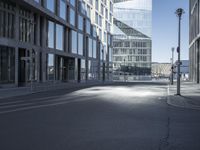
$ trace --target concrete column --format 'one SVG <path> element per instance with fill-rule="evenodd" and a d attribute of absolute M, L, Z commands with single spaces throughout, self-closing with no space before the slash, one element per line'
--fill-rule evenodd
<path fill-rule="evenodd" d="M 18 86 L 18 70 L 19 72 L 18 67 L 18 62 L 20 61 L 19 58 L 18 53 L 19 55 L 18 51 L 18 47 L 16 45 L 15 50 L 15 85 Z"/>
<path fill-rule="evenodd" d="M 15 41 L 19 41 L 19 7 L 20 6 L 16 5 L 15 12 L 15 18 L 14 33 Z M 20 59 L 19 61 L 19 57 L 18 54 L 19 56 L 18 48 L 19 50 L 18 45 L 16 45 L 15 50 L 15 85 L 18 86 L 18 75 L 19 69 L 18 71 L 18 66 Z"/>
<path fill-rule="evenodd" d="M 36 45 L 39 46 L 40 46 L 40 15 L 37 14 L 36 19 Z"/>

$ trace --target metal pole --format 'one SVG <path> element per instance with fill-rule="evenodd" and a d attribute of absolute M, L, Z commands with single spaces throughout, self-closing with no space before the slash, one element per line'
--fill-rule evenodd
<path fill-rule="evenodd" d="M 174 84 L 173 79 L 173 74 L 174 70 L 173 72 L 174 68 L 174 63 L 173 65 L 174 61 L 174 48 L 172 48 L 172 60 L 171 64 L 172 62 L 171 71 L 171 85 L 173 85 Z"/>
<path fill-rule="evenodd" d="M 124 83 L 125 81 L 125 58 L 124 60 Z"/>
<path fill-rule="evenodd" d="M 179 23 L 178 38 L 178 50 L 177 48 L 178 53 L 178 57 L 177 72 L 177 95 L 180 95 L 180 30 L 181 26 L 180 21 L 181 23 L 181 18 L 179 15 Z"/>
<path fill-rule="evenodd" d="M 180 64 L 181 66 L 180 57 L 180 49 L 181 35 L 181 17 L 184 12 L 185 11 L 181 8 L 177 9 L 176 13 L 178 17 L 179 21 L 178 26 L 179 27 L 178 32 L 178 48 L 177 49 L 178 55 L 177 70 L 177 95 L 181 95 L 180 90 Z"/>

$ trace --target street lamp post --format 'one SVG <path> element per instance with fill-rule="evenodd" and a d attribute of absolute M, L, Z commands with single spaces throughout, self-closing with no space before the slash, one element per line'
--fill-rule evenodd
<path fill-rule="evenodd" d="M 172 49 L 172 54 L 171 67 L 171 85 L 173 85 L 173 74 L 174 70 L 173 72 L 174 68 L 174 63 L 173 65 L 174 61 L 174 46 Z"/>
<path fill-rule="evenodd" d="M 124 61 L 124 82 L 126 82 L 125 77 L 125 58 Z"/>
<path fill-rule="evenodd" d="M 178 55 L 177 70 L 177 95 L 181 95 L 180 90 L 180 64 L 181 66 L 180 57 L 180 44 L 181 40 L 180 42 L 181 38 L 181 17 L 184 12 L 185 11 L 181 8 L 178 8 L 175 13 L 178 17 L 179 21 L 178 26 L 179 27 L 178 30 L 178 44 L 177 51 Z"/>

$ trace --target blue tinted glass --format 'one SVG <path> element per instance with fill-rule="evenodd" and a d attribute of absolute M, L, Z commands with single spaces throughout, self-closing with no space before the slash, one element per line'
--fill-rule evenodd
<path fill-rule="evenodd" d="M 66 1 L 64 0 L 60 0 L 60 17 L 64 19 L 65 21 L 66 19 Z"/>
<path fill-rule="evenodd" d="M 63 44 L 64 46 L 63 41 L 63 29 L 64 31 L 63 26 L 56 24 L 56 49 L 61 50 L 63 50 Z"/>
<path fill-rule="evenodd" d="M 47 9 L 48 9 L 53 12 L 55 12 L 55 0 L 48 0 L 46 1 L 47 3 Z"/>
<path fill-rule="evenodd" d="M 50 21 L 48 23 L 48 47 L 50 48 L 54 48 L 54 23 Z"/>
<path fill-rule="evenodd" d="M 75 26 L 75 11 L 72 9 L 70 9 L 70 24 L 74 26 Z"/>

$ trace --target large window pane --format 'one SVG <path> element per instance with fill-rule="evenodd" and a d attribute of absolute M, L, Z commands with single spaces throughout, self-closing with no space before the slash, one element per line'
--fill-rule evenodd
<path fill-rule="evenodd" d="M 77 54 L 77 32 L 73 30 L 71 30 L 71 52 L 75 54 Z"/>
<path fill-rule="evenodd" d="M 5 83 L 14 83 L 15 79 L 15 50 L 14 48 L 10 48 L 2 46 L 0 46 L 0 84 Z"/>
<path fill-rule="evenodd" d="M 71 7 L 70 12 L 70 24 L 74 26 L 75 26 L 75 12 Z"/>
<path fill-rule="evenodd" d="M 54 80 L 54 69 L 55 71 L 54 64 L 54 55 L 52 54 L 48 54 L 48 67 L 46 68 L 48 68 L 47 72 L 48 76 L 47 75 L 48 79 L 49 80 Z"/>
<path fill-rule="evenodd" d="M 96 58 L 97 52 L 97 47 L 96 40 L 93 40 L 93 58 Z"/>
<path fill-rule="evenodd" d="M 65 49 L 63 48 L 64 44 L 63 42 L 64 30 L 62 25 L 60 25 L 56 24 L 56 49 L 61 50 Z"/>
<path fill-rule="evenodd" d="M 61 18 L 64 18 L 62 19 L 66 20 L 66 0 L 60 0 L 60 14 L 59 14 Z"/>
<path fill-rule="evenodd" d="M 46 0 L 47 5 L 47 9 L 48 9 L 53 12 L 55 12 L 55 0 Z"/>
<path fill-rule="evenodd" d="M 78 35 L 78 53 L 79 55 L 83 55 L 83 36 L 80 32 Z"/>
<path fill-rule="evenodd" d="M 78 28 L 81 30 L 83 30 L 83 17 L 79 15 L 78 18 Z"/>
<path fill-rule="evenodd" d="M 70 4 L 74 6 L 75 8 L 75 4 L 76 0 L 70 0 Z"/>
<path fill-rule="evenodd" d="M 54 42 L 55 38 L 54 31 L 54 23 L 50 21 L 48 21 L 48 47 L 50 48 L 54 48 Z"/>
<path fill-rule="evenodd" d="M 85 60 L 83 59 L 81 59 L 81 79 L 82 81 L 86 79 L 86 67 Z"/>
<path fill-rule="evenodd" d="M 90 25 L 90 21 L 88 19 L 86 22 L 86 31 L 89 35 L 90 34 L 91 26 Z"/>
<path fill-rule="evenodd" d="M 93 56 L 93 51 L 92 53 L 93 49 L 92 51 L 93 48 L 92 43 L 92 39 L 90 37 L 88 40 L 88 56 L 91 57 Z"/>

